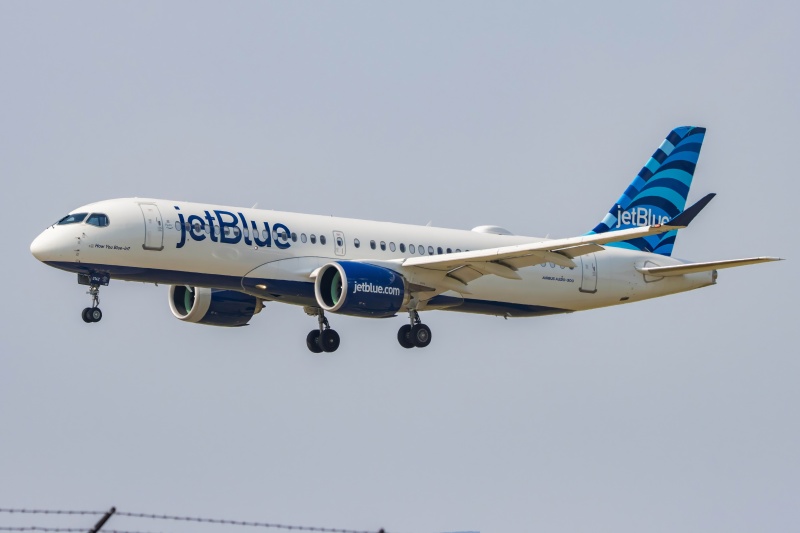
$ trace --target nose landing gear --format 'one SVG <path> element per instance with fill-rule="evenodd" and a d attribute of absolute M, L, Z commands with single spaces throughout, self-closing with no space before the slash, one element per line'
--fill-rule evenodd
<path fill-rule="evenodd" d="M 88 285 L 89 289 L 88 293 L 91 297 L 92 301 L 91 307 L 86 307 L 82 312 L 82 319 L 87 323 L 99 322 L 102 318 L 103 314 L 99 307 L 99 291 L 101 285 L 108 285 L 110 278 L 108 274 L 99 274 L 94 273 L 90 274 L 78 274 L 78 283 L 82 285 Z"/>
<path fill-rule="evenodd" d="M 92 306 L 85 308 L 82 312 L 82 319 L 87 323 L 99 322 L 102 318 L 102 312 L 99 307 L 99 286 L 95 285 L 90 285 L 89 293 L 92 299 Z"/>
<path fill-rule="evenodd" d="M 403 325 L 398 331 L 397 338 L 400 345 L 405 348 L 409 349 L 414 347 L 423 348 L 429 345 L 432 339 L 431 330 L 427 325 L 423 324 L 416 310 L 410 310 L 409 313 L 410 324 Z"/>
<path fill-rule="evenodd" d="M 335 330 L 331 329 L 328 321 L 322 309 L 317 309 L 312 313 L 305 311 L 309 314 L 316 314 L 318 320 L 319 328 L 310 332 L 307 336 L 306 341 L 308 349 L 314 353 L 333 352 L 338 349 L 340 342 L 340 336 Z"/>

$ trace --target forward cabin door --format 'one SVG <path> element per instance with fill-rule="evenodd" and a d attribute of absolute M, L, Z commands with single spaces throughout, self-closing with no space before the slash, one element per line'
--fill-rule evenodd
<path fill-rule="evenodd" d="M 579 287 L 580 292 L 591 293 L 597 293 L 597 269 L 596 254 L 594 253 L 589 254 L 580 256 L 582 267 L 582 275 L 580 289 Z"/>
<path fill-rule="evenodd" d="M 160 212 L 156 204 L 148 203 L 141 203 L 140 207 L 143 214 L 145 226 L 145 232 L 143 249 L 159 251 L 164 249 L 163 242 L 164 230 Z"/>

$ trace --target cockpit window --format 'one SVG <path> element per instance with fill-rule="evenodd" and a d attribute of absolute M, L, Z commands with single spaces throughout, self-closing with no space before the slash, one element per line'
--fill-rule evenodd
<path fill-rule="evenodd" d="M 109 225 L 109 221 L 107 215 L 98 213 L 92 213 L 85 222 L 88 224 L 93 225 L 99 227 L 105 227 Z"/>
<path fill-rule="evenodd" d="M 71 214 L 64 217 L 56 224 L 63 225 L 79 223 L 83 221 L 86 217 L 88 213 L 74 213 L 76 214 Z"/>

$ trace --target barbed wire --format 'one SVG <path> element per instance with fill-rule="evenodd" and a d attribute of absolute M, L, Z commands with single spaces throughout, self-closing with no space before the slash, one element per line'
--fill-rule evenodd
<path fill-rule="evenodd" d="M 73 510 L 59 510 L 37 509 L 11 508 L 0 508 L 0 513 L 7 513 L 12 514 L 16 513 L 23 514 L 43 514 L 66 515 L 104 515 L 106 511 Z"/>
<path fill-rule="evenodd" d="M 115 516 L 144 519 L 177 521 L 235 526 L 290 530 L 291 531 L 305 531 L 319 533 L 386 533 L 384 529 L 376 530 L 358 530 L 337 528 L 293 525 L 278 523 L 224 519 L 158 514 L 126 512 L 117 510 L 114 514 Z M 15 514 L 60 515 L 89 515 L 93 516 L 104 515 L 107 511 L 33 509 L 17 508 L 0 508 L 0 513 Z M 86 528 L 45 527 L 40 526 L 0 526 L 0 531 L 11 531 L 15 532 L 36 531 L 48 533 L 62 533 L 85 532 Z M 103 531 L 110 533 L 145 533 L 134 531 L 108 529 Z"/>
<path fill-rule="evenodd" d="M 0 531 L 17 532 L 34 532 L 57 533 L 86 533 L 87 527 L 81 528 L 51 527 L 39 526 L 0 526 Z M 153 533 L 151 532 L 147 532 L 123 530 L 110 530 L 102 529 L 103 533 Z"/>
<path fill-rule="evenodd" d="M 0 526 L 0 531 L 25 532 L 30 531 L 70 533 L 86 532 L 86 528 L 73 528 L 55 527 L 33 526 Z"/>
<path fill-rule="evenodd" d="M 146 513 L 136 513 L 117 511 L 115 515 L 136 518 L 141 518 L 159 520 L 184 521 L 189 522 L 251 527 L 255 527 L 301 531 L 307 531 L 321 533 L 386 533 L 382 528 L 377 532 L 374 530 L 358 530 L 308 526 L 303 526 L 263 522 L 222 519 L 182 516 L 150 514 Z"/>

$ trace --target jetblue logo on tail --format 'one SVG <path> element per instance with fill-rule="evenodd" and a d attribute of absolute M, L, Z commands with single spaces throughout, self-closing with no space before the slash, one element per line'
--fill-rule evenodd
<path fill-rule="evenodd" d="M 684 210 L 706 130 L 701 127 L 681 126 L 671 131 L 603 218 L 588 234 L 597 234 L 639 226 L 662 225 L 666 224 Z M 670 256 L 677 236 L 674 232 L 669 232 L 665 234 L 633 239 L 625 241 L 608 243 L 607 246 L 619 247 L 650 252 Z"/>
<path fill-rule="evenodd" d="M 633 208 L 624 212 L 618 204 L 616 216 L 617 219 L 615 227 L 618 229 L 627 226 L 651 226 L 667 224 L 671 219 L 669 216 L 659 216 L 653 213 L 650 209 L 643 207 Z"/>

